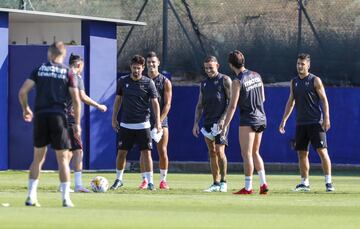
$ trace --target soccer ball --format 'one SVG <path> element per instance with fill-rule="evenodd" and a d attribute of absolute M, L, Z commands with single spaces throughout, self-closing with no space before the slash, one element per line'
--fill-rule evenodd
<path fill-rule="evenodd" d="M 90 183 L 91 187 L 94 192 L 105 192 L 107 191 L 109 187 L 109 183 L 107 179 L 104 177 L 100 176 L 96 176 L 96 177 L 92 179 Z"/>

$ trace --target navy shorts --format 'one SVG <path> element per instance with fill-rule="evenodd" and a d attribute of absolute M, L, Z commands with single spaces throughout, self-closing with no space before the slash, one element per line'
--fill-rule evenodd
<path fill-rule="evenodd" d="M 310 143 L 316 149 L 323 148 L 327 148 L 326 132 L 325 132 L 320 124 L 309 124 L 305 125 L 300 125 L 296 126 L 295 146 L 295 150 L 300 151 L 308 151 Z"/>
<path fill-rule="evenodd" d="M 256 132 L 256 133 L 260 133 L 264 131 L 266 129 L 266 125 L 264 124 L 262 125 L 255 125 L 251 126 L 252 130 Z"/>

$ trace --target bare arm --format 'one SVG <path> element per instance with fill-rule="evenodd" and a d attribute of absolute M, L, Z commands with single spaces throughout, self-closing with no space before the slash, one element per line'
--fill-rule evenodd
<path fill-rule="evenodd" d="M 106 112 L 107 108 L 105 105 L 97 103 L 97 102 L 92 99 L 87 95 L 86 94 L 84 90 L 80 90 L 79 93 L 80 91 L 80 97 L 81 101 L 90 106 L 92 106 L 103 112 Z"/>
<path fill-rule="evenodd" d="M 315 89 L 320 98 L 321 101 L 324 114 L 323 128 L 325 132 L 326 131 L 329 130 L 331 126 L 330 121 L 329 110 L 329 106 L 327 98 L 324 87 L 320 78 L 316 76 L 314 84 L 315 88 Z"/>
<path fill-rule="evenodd" d="M 119 124 L 117 120 L 118 114 L 119 113 L 122 101 L 122 96 L 118 95 L 116 95 L 113 107 L 112 120 L 112 126 L 115 132 L 119 132 L 118 131 L 120 127 Z"/>
<path fill-rule="evenodd" d="M 166 80 L 164 86 L 164 106 L 161 112 L 160 121 L 162 122 L 167 116 L 169 112 L 171 107 L 172 95 L 172 85 L 170 81 L 171 80 Z"/>
<path fill-rule="evenodd" d="M 226 97 L 226 106 L 222 115 L 221 116 L 220 120 L 219 120 L 218 124 L 220 127 L 223 126 L 227 112 L 228 108 L 229 107 L 231 98 L 232 82 L 230 78 L 231 77 L 225 76 L 223 81 Z"/>
<path fill-rule="evenodd" d="M 226 130 L 228 127 L 231 121 L 236 110 L 240 94 L 240 87 L 241 89 L 240 81 L 236 79 L 232 82 L 232 87 L 230 103 L 227 111 L 224 123 L 224 126 L 220 129 Z"/>
<path fill-rule="evenodd" d="M 32 113 L 31 109 L 28 104 L 28 94 L 31 89 L 35 86 L 35 82 L 33 80 L 27 79 L 23 84 L 19 91 L 18 97 L 23 111 L 23 117 L 24 121 L 29 122 L 31 122 L 33 117 L 33 113 Z"/>
<path fill-rule="evenodd" d="M 285 128 L 286 122 L 290 115 L 294 107 L 295 103 L 294 94 L 293 96 L 293 91 L 292 80 L 290 83 L 290 92 L 289 97 L 287 101 L 285 109 L 282 120 L 279 127 L 279 132 L 283 134 L 285 133 Z"/>
<path fill-rule="evenodd" d="M 198 100 L 195 111 L 194 123 L 192 132 L 195 137 L 198 137 L 199 133 L 199 125 L 198 125 L 202 115 L 203 111 L 203 97 L 201 89 L 201 87 L 200 87 Z"/>
<path fill-rule="evenodd" d="M 160 107 L 158 101 L 158 99 L 156 98 L 151 98 L 151 102 L 153 110 L 155 117 L 155 129 L 156 127 L 158 134 L 161 131 L 162 127 L 161 128 L 160 115 Z"/>

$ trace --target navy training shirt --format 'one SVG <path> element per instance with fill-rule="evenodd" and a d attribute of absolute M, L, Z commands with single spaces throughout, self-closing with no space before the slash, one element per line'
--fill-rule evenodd
<path fill-rule="evenodd" d="M 46 113 L 44 112 L 53 113 L 66 113 L 67 101 L 70 95 L 69 92 L 69 87 L 76 88 L 77 82 L 75 77 L 66 65 L 50 62 L 43 64 L 32 72 L 29 78 L 35 82 L 36 86 L 35 113 Z"/>
<path fill-rule="evenodd" d="M 240 111 L 240 126 L 249 126 L 262 125 L 266 125 L 266 117 L 263 104 L 264 100 L 262 91 L 263 83 L 260 75 L 256 72 L 246 69 L 242 72 L 235 79 L 240 81 L 240 86 L 241 86 L 239 99 L 238 104 Z"/>
<path fill-rule="evenodd" d="M 129 74 L 120 78 L 117 83 L 117 88 L 116 95 L 122 96 L 122 105 L 121 122 L 126 124 L 135 123 L 141 123 L 149 121 L 150 115 L 150 108 L 151 104 L 150 99 L 153 98 L 157 98 L 158 94 L 156 89 L 155 84 L 151 79 L 145 76 L 141 76 L 140 80 L 133 80 Z"/>

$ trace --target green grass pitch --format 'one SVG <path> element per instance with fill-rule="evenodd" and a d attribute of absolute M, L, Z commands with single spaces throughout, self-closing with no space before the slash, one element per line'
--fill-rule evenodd
<path fill-rule="evenodd" d="M 311 176 L 310 180 L 312 189 L 310 193 L 295 193 L 291 191 L 299 180 L 299 175 L 269 175 L 267 179 L 270 186 L 270 193 L 265 196 L 256 195 L 246 196 L 231 195 L 231 192 L 236 191 L 243 186 L 243 175 L 228 175 L 229 193 L 205 193 L 201 192 L 211 184 L 211 176 L 207 174 L 169 174 L 168 179 L 171 190 L 165 191 L 157 189 L 156 191 L 137 190 L 140 180 L 140 174 L 128 173 L 124 175 L 125 185 L 121 190 L 104 193 L 75 193 L 71 195 L 76 208 L 68 209 L 61 207 L 60 193 L 56 191 L 58 187 L 58 178 L 57 173 L 41 173 L 38 197 L 42 208 L 24 207 L 24 201 L 26 196 L 27 172 L 0 172 L 0 204 L 9 203 L 8 207 L 0 206 L 0 228 L 30 228 L 43 229 L 57 228 L 61 229 L 70 228 L 85 229 L 98 228 L 267 228 L 309 228 L 347 228 L 360 229 L 360 177 L 355 175 L 335 175 L 333 179 L 336 189 L 336 193 L 326 193 L 322 176 L 316 175 Z M 85 173 L 83 177 L 84 184 L 88 184 L 91 178 L 97 175 L 102 175 L 108 179 L 109 183 L 113 183 L 114 173 Z M 258 180 L 256 175 L 254 179 L 255 190 L 258 191 Z M 159 177 L 156 173 L 155 180 L 157 186 Z"/>

